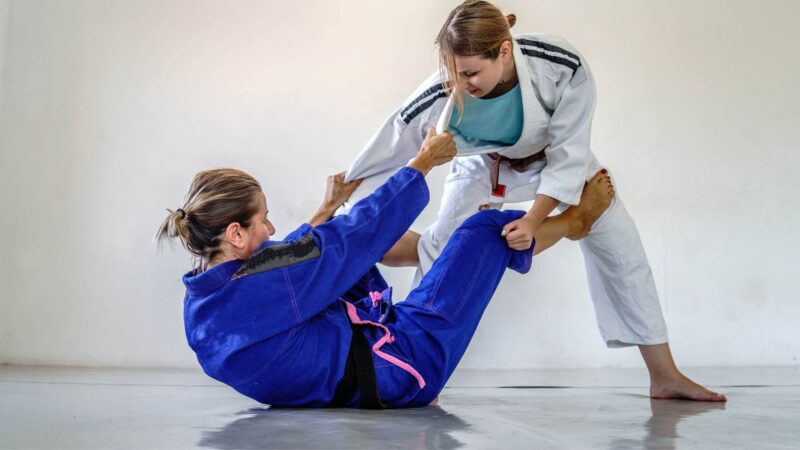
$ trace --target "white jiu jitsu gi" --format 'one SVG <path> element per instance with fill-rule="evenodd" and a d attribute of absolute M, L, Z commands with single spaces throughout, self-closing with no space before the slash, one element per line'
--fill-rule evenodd
<path fill-rule="evenodd" d="M 584 183 L 602 168 L 590 148 L 591 123 L 595 104 L 595 84 L 586 61 L 561 37 L 539 33 L 514 35 L 513 50 L 523 103 L 524 118 L 521 138 L 514 144 L 501 147 L 476 143 L 468 137 L 455 135 L 459 156 L 452 162 L 437 220 L 422 236 L 418 248 L 420 263 L 416 280 L 429 269 L 454 230 L 484 204 L 499 209 L 503 204 L 530 201 L 539 193 L 562 201 L 562 208 L 579 203 Z M 580 241 L 585 261 L 591 295 L 602 337 L 610 347 L 667 342 L 667 333 L 650 267 L 634 223 L 618 196 L 596 223 L 587 237 Z M 439 72 L 430 77 L 391 115 L 358 156 L 347 172 L 347 180 L 366 178 L 342 211 L 373 191 L 395 171 L 416 155 L 429 127 L 449 123 L 448 99 Z M 487 154 L 494 152 L 515 160 L 544 151 L 546 159 L 535 162 L 519 173 L 504 162 L 500 167 L 499 182 L 506 186 L 504 197 L 493 196 L 490 175 L 492 160 Z"/>

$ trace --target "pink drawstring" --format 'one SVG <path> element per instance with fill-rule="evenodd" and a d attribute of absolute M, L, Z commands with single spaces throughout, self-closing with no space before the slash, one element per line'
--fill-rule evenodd
<path fill-rule="evenodd" d="M 381 292 L 377 291 L 373 291 L 369 293 L 369 295 L 372 300 L 373 308 L 377 308 L 379 306 L 381 299 L 382 301 L 382 296 Z"/>

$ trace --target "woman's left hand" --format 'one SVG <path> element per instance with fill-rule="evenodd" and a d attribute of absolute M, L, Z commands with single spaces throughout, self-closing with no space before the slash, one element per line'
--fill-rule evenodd
<path fill-rule="evenodd" d="M 325 208 L 335 210 L 345 202 L 346 202 L 355 190 L 361 183 L 363 179 L 354 180 L 348 183 L 344 183 L 345 172 L 342 172 L 328 177 L 325 196 L 323 204 Z"/>
<path fill-rule="evenodd" d="M 523 217 L 514 221 L 510 222 L 503 227 L 503 231 L 501 234 L 505 237 L 510 248 L 517 250 L 527 250 L 532 246 L 534 239 L 535 224 L 534 221 L 526 216 Z"/>

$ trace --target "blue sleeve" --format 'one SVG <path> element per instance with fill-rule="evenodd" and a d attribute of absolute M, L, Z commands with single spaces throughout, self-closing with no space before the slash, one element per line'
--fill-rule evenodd
<path fill-rule="evenodd" d="M 305 235 L 310 232 L 313 228 L 308 223 L 304 223 L 299 227 L 295 230 L 289 233 L 282 241 L 294 241 Z"/>
<path fill-rule="evenodd" d="M 312 261 L 288 267 L 286 276 L 289 283 L 302 320 L 306 320 L 331 305 L 379 261 L 410 227 L 429 201 L 429 191 L 423 175 L 415 169 L 404 167 L 397 172 L 372 194 L 355 204 L 349 214 L 338 216 L 310 231 L 320 251 L 320 256 Z"/>

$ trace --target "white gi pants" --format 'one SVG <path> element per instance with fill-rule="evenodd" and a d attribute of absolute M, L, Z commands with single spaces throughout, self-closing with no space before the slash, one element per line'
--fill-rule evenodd
<path fill-rule="evenodd" d="M 608 208 L 595 223 L 587 236 L 579 241 L 586 267 L 590 293 L 594 306 L 600 334 L 608 347 L 621 347 L 640 344 L 649 345 L 667 343 L 667 333 L 652 273 L 634 222 L 617 195 Z M 526 202 L 534 199 L 540 182 L 540 173 L 547 161 L 535 162 L 523 172 L 517 172 L 506 163 L 501 163 L 499 182 L 507 186 L 505 198 L 491 196 L 490 168 L 492 161 L 486 154 L 456 158 L 451 165 L 451 171 L 447 179 L 437 221 L 423 233 L 418 246 L 420 262 L 412 288 L 430 268 L 445 246 L 450 236 L 464 220 L 476 213 L 483 204 L 499 210 L 504 203 Z M 389 171 L 367 178 L 347 203 L 354 202 L 370 193 L 395 171 Z M 592 153 L 586 175 L 587 181 L 602 168 Z M 561 205 L 560 209 L 565 209 L 569 205 Z"/>

